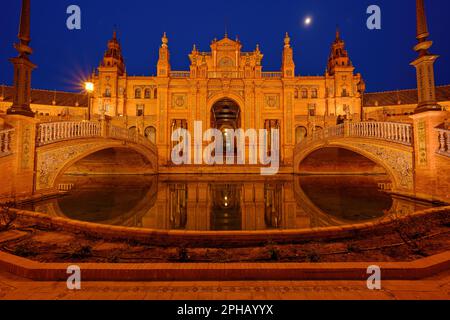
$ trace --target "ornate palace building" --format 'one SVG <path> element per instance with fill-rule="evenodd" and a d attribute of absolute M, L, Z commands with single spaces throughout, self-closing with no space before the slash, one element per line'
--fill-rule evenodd
<path fill-rule="evenodd" d="M 263 71 L 263 54 L 258 46 L 251 52 L 242 51 L 243 45 L 238 39 L 232 40 L 226 35 L 222 40 L 212 40 L 209 52 L 201 52 L 194 46 L 189 56 L 190 62 L 189 71 L 175 71 L 171 69 L 168 37 L 164 33 L 160 47 L 156 76 L 134 76 L 126 74 L 126 66 L 120 43 L 115 32 L 96 71 L 90 76 L 95 88 L 92 95 L 71 93 L 37 90 L 31 91 L 31 108 L 42 121 L 60 119 L 74 120 L 95 119 L 104 115 L 111 118 L 113 124 L 144 135 L 158 146 L 160 166 L 170 165 L 170 153 L 174 144 L 170 141 L 172 131 L 181 127 L 193 130 L 193 121 L 203 121 L 203 129 L 216 128 L 221 130 L 241 128 L 267 129 L 279 128 L 281 137 L 281 160 L 283 165 L 292 165 L 294 146 L 305 137 L 345 119 L 355 122 L 371 120 L 378 121 L 412 122 L 410 117 L 418 103 L 417 90 L 411 90 L 374 93 L 365 93 L 365 84 L 361 75 L 356 73 L 339 31 L 337 31 L 326 66 L 326 73 L 322 76 L 303 76 L 296 73 L 291 44 L 287 33 L 284 39 L 280 71 Z M 0 112 L 5 112 L 13 99 L 13 87 L 1 86 L 0 91 Z M 450 107 L 450 85 L 436 89 L 436 98 L 442 107 Z"/>

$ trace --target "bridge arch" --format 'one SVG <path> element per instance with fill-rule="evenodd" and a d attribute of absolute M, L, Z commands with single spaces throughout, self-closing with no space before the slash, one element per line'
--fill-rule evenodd
<path fill-rule="evenodd" d="M 148 173 L 157 173 L 157 153 L 156 149 L 152 150 L 143 145 L 114 139 L 95 138 L 91 139 L 85 139 L 60 142 L 36 148 L 36 175 L 35 190 L 37 191 L 55 188 L 58 177 L 74 164 L 84 158 L 97 152 L 108 149 L 122 148 L 130 149 L 143 156 L 148 162 Z"/>
<path fill-rule="evenodd" d="M 301 173 L 300 165 L 309 155 L 318 150 L 331 147 L 345 149 L 356 153 L 370 160 L 384 168 L 391 180 L 393 185 L 393 191 L 411 192 L 413 188 L 413 153 L 411 147 L 396 144 L 383 141 L 379 141 L 371 139 L 357 138 L 347 138 L 333 138 L 325 140 L 320 140 L 307 143 L 301 143 L 297 145 L 294 155 L 294 173 Z"/>

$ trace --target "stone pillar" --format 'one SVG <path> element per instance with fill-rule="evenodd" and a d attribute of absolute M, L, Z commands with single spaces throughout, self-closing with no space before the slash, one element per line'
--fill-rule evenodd
<path fill-rule="evenodd" d="M 11 168 L 14 174 L 11 183 L 11 193 L 17 197 L 30 196 L 34 193 L 36 141 L 36 133 L 38 120 L 26 116 L 16 115 L 7 115 L 4 122 L 15 129 L 12 147 L 14 160 Z"/>
<path fill-rule="evenodd" d="M 439 185 L 436 178 L 441 174 L 438 169 L 437 165 L 439 156 L 436 152 L 439 148 L 439 141 L 438 134 L 435 128 L 443 123 L 450 116 L 450 112 L 442 111 L 427 111 L 410 116 L 413 120 L 414 154 L 414 192 L 416 196 L 431 199 L 439 199 Z"/>

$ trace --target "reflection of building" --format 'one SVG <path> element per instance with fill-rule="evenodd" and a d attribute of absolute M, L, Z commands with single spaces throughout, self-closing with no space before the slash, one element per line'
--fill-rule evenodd
<path fill-rule="evenodd" d="M 213 127 L 221 130 L 241 128 L 246 129 L 279 128 L 281 132 L 281 157 L 285 164 L 292 163 L 293 146 L 304 136 L 328 126 L 336 125 L 337 115 L 346 116 L 357 121 L 361 118 L 361 94 L 364 89 L 364 83 L 360 74 L 356 73 L 338 31 L 332 46 L 325 76 L 296 76 L 292 49 L 289 36 L 285 35 L 281 70 L 276 72 L 263 72 L 263 55 L 258 45 L 252 52 L 243 52 L 241 41 L 229 39 L 226 35 L 223 39 L 212 41 L 209 52 L 201 52 L 195 46 L 190 54 L 190 71 L 171 71 L 168 37 L 164 34 L 159 52 L 156 76 L 132 76 L 127 74 L 120 44 L 115 32 L 110 41 L 100 65 L 92 77 L 95 89 L 91 100 L 93 119 L 103 113 L 113 118 L 115 125 L 121 125 L 145 135 L 158 145 L 160 165 L 168 165 L 171 148 L 170 137 L 172 131 L 180 127 L 192 129 L 195 120 L 203 121 L 203 128 Z M 32 92 L 31 107 L 41 117 L 86 117 L 87 98 L 80 95 L 36 91 Z M 13 89 L 3 87 L 3 101 L 9 101 Z M 8 103 L 3 104 L 0 98 L 0 110 L 8 108 Z"/>

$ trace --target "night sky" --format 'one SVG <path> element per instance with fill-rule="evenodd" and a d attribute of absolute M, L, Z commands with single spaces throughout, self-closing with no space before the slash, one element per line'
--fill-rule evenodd
<path fill-rule="evenodd" d="M 339 25 L 349 53 L 357 72 L 362 73 L 369 92 L 414 88 L 416 84 L 414 68 L 408 64 L 417 56 L 412 49 L 415 44 L 415 0 L 277 0 L 219 0 L 175 1 L 129 0 L 125 1 L 101 0 L 31 0 L 32 10 L 32 46 L 35 52 L 30 59 L 39 66 L 33 74 L 32 87 L 52 90 L 79 91 L 78 85 L 100 61 L 106 47 L 107 40 L 111 38 L 113 27 L 117 27 L 129 75 L 154 75 L 162 32 L 168 32 L 172 70 L 189 70 L 188 56 L 195 42 L 200 51 L 209 51 L 209 44 L 213 38 L 222 38 L 227 28 L 230 39 L 238 35 L 243 45 L 243 51 L 253 51 L 258 42 L 264 55 L 262 71 L 276 71 L 280 69 L 284 34 L 287 30 L 291 36 L 297 73 L 301 75 L 323 75 L 331 44 L 334 39 L 336 26 Z M 437 85 L 450 84 L 450 43 L 449 39 L 450 21 L 446 16 L 450 9 L 450 0 L 426 0 L 428 18 L 431 35 L 434 45 L 431 51 L 441 56 L 436 64 L 436 81 Z M 12 84 L 12 66 L 7 59 L 16 55 L 12 45 L 16 41 L 21 1 L 2 1 L 2 18 L 0 22 L 0 83 Z M 80 5 L 82 12 L 82 30 L 69 31 L 66 27 L 66 8 L 72 4 Z M 373 4 L 380 5 L 382 12 L 382 30 L 371 31 L 366 28 L 367 7 Z M 307 15 L 313 18 L 313 24 L 305 28 L 303 21 Z"/>

